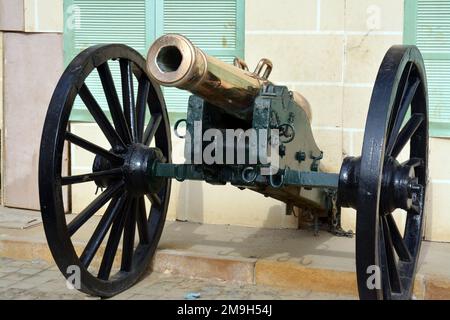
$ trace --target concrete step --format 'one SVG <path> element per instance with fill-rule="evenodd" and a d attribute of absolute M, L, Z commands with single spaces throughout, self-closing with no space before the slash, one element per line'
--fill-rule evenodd
<path fill-rule="evenodd" d="M 263 229 L 223 225 L 207 225 L 176 221 L 178 222 L 167 222 L 152 267 L 157 272 L 169 272 L 183 276 L 221 280 L 320 292 L 353 296 L 357 296 L 354 254 L 354 239 L 336 237 L 326 232 L 321 232 L 317 237 L 308 231 Z M 417 299 L 450 299 L 450 243 L 423 242 L 414 292 Z M 22 230 L 0 228 L 0 256 L 16 259 L 40 259 L 50 262 L 54 261 L 47 246 L 42 225 Z M 99 219 L 96 215 L 73 238 L 76 247 L 81 248 L 88 240 Z"/>

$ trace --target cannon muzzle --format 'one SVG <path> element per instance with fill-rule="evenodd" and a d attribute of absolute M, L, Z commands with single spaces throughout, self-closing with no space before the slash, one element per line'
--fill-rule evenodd
<path fill-rule="evenodd" d="M 228 64 L 214 57 L 206 55 L 203 51 L 193 45 L 191 41 L 178 34 L 168 34 L 157 39 L 150 48 L 147 57 L 147 69 L 152 79 L 163 86 L 175 87 L 189 91 L 197 95 L 235 117 L 248 121 L 252 119 L 253 105 L 255 99 L 263 85 L 268 82 L 267 78 L 273 65 L 266 59 L 261 60 L 255 72 L 249 72 L 243 62 L 239 60 L 234 61 L 238 66 Z M 293 94 L 294 99 L 299 99 L 299 105 L 304 108 L 310 118 L 309 103 L 299 94 Z M 263 70 L 264 74 L 260 75 Z"/>

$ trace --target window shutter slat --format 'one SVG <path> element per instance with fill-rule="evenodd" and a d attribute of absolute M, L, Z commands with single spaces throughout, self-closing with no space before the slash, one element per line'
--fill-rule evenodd
<path fill-rule="evenodd" d="M 164 0 L 163 11 L 163 33 L 177 33 L 182 34 L 187 37 L 197 46 L 209 54 L 217 57 L 231 64 L 235 56 L 243 57 L 243 39 L 244 35 L 241 27 L 243 22 L 242 12 L 243 4 L 243 0 Z M 164 92 L 166 103 L 170 111 L 181 112 L 185 112 L 186 110 L 189 93 L 173 88 L 165 88 Z"/>
<path fill-rule="evenodd" d="M 107 43 L 120 43 L 128 45 L 144 54 L 146 47 L 146 33 L 145 0 L 73 0 L 72 3 L 79 7 L 80 19 L 80 28 L 74 30 L 74 49 L 78 52 L 92 45 Z"/>
<path fill-rule="evenodd" d="M 450 1 L 446 0 L 417 0 L 416 7 L 416 15 L 415 19 L 416 23 L 415 33 L 416 43 L 424 57 L 428 80 L 430 108 L 429 113 L 432 135 L 434 126 L 439 128 L 439 135 L 450 136 Z M 442 128 L 448 128 L 443 131 Z"/>
<path fill-rule="evenodd" d="M 78 27 L 73 28 L 69 28 L 66 22 L 65 48 L 66 50 L 65 55 L 67 64 L 79 53 L 90 46 L 100 44 L 119 43 L 128 45 L 144 55 L 147 49 L 146 20 L 146 0 L 71 0 L 66 2 L 66 13 L 70 11 L 72 15 L 75 12 L 79 14 L 79 22 Z M 87 85 L 104 111 L 109 115 L 109 110 L 100 80 L 95 70 L 86 80 Z M 91 121 L 93 120 L 79 97 L 75 100 L 74 110 L 71 116 L 71 121 Z M 122 98 L 119 62 L 109 62 L 110 67 L 119 97 Z M 137 88 L 137 83 L 135 83 L 135 91 Z M 67 10 L 71 5 L 72 10 Z M 73 9 L 75 5 L 76 10 Z"/>

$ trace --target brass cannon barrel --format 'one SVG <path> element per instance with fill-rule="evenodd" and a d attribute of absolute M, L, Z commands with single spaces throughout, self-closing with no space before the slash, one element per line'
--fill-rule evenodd
<path fill-rule="evenodd" d="M 147 70 L 152 78 L 158 83 L 163 86 L 175 87 L 189 91 L 199 96 L 230 114 L 244 120 L 250 120 L 253 112 L 253 103 L 263 84 L 268 83 L 267 76 L 271 69 L 271 63 L 264 59 L 266 70 L 265 75 L 261 76 L 257 74 L 224 62 L 214 57 L 206 55 L 203 51 L 193 45 L 190 40 L 178 34 L 168 34 L 157 39 L 149 49 L 147 59 Z M 310 119 L 310 108 L 308 102 L 299 93 L 294 93 L 293 97 L 296 101 L 306 112 Z M 260 63 L 259 72 L 265 66 Z"/>

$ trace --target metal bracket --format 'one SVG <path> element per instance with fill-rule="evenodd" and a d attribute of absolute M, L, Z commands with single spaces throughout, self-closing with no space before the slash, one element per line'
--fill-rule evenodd
<path fill-rule="evenodd" d="M 317 172 L 319 168 L 319 163 L 323 158 L 323 151 L 321 151 L 319 156 L 314 156 L 312 153 L 310 157 L 313 161 L 311 165 L 311 171 L 315 171 Z"/>

